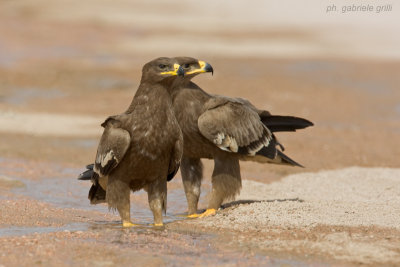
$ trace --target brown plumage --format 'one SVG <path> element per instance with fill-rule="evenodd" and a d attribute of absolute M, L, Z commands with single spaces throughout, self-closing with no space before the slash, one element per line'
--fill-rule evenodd
<path fill-rule="evenodd" d="M 124 226 L 131 226 L 130 215 L 130 191 L 145 189 L 148 194 L 149 205 L 153 213 L 155 225 L 162 225 L 162 212 L 166 210 L 167 178 L 171 179 L 178 170 L 182 153 L 182 134 L 177 121 L 173 113 L 170 95 L 172 83 L 178 75 L 182 75 L 183 71 L 173 58 L 158 58 L 144 65 L 140 85 L 127 111 L 119 115 L 108 117 L 102 125 L 104 129 L 98 148 L 94 165 L 89 165 L 93 170 L 85 173 L 81 178 L 90 175 L 93 183 L 88 196 L 92 203 L 97 203 L 103 201 L 104 195 L 110 208 L 117 209 L 121 217 Z"/>
<path fill-rule="evenodd" d="M 301 166 L 282 153 L 277 147 L 284 148 L 277 140 L 273 133 L 275 131 L 292 131 L 314 125 L 306 119 L 287 116 L 273 116 L 267 111 L 258 110 L 248 101 L 244 99 L 227 97 L 208 94 L 190 80 L 199 73 L 212 72 L 212 68 L 208 63 L 187 57 L 177 57 L 177 61 L 185 69 L 185 78 L 176 81 L 172 96 L 174 112 L 179 123 L 184 137 L 184 150 L 181 165 L 182 178 L 188 203 L 188 214 L 192 217 L 197 217 L 197 207 L 200 194 L 203 167 L 200 158 L 214 159 L 214 170 L 212 176 L 212 190 L 207 210 L 201 217 L 214 214 L 224 200 L 235 197 L 241 189 L 241 181 L 239 160 L 244 160 Z"/>
<path fill-rule="evenodd" d="M 188 213 L 190 217 L 197 217 L 197 209 L 201 186 L 203 168 L 201 158 L 214 159 L 214 170 L 212 176 L 212 191 L 207 210 L 202 216 L 213 214 L 220 206 L 224 200 L 234 197 L 241 190 L 241 181 L 239 160 L 248 160 L 266 163 L 284 164 L 294 166 L 302 166 L 285 155 L 278 148 L 284 149 L 275 136 L 273 132 L 286 131 L 294 131 L 314 125 L 310 121 L 297 117 L 272 115 L 267 111 L 257 109 L 248 101 L 244 99 L 212 95 L 207 93 L 190 80 L 198 74 L 214 71 L 210 65 L 202 61 L 187 57 L 178 57 L 177 60 L 185 70 L 185 79 L 175 80 L 172 96 L 174 112 L 182 131 L 184 139 L 184 148 L 181 166 L 181 173 L 188 204 Z M 102 202 L 105 194 L 101 190 L 92 195 L 92 202 Z M 91 176 L 93 165 L 87 165 L 88 170 L 81 174 L 79 179 L 87 179 Z"/>

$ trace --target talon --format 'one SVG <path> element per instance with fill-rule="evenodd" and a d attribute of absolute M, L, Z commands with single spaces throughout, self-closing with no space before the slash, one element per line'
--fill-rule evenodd
<path fill-rule="evenodd" d="M 201 214 L 194 213 L 194 214 L 187 215 L 186 217 L 191 218 L 198 218 Z"/>
<path fill-rule="evenodd" d="M 163 223 L 156 224 L 156 223 L 152 225 L 155 227 L 162 227 L 163 225 Z"/>
<path fill-rule="evenodd" d="M 178 217 L 187 218 L 189 217 L 190 219 L 189 215 L 190 216 L 192 215 L 184 214 L 179 214 L 174 216 Z"/>
<path fill-rule="evenodd" d="M 123 221 L 122 226 L 125 227 L 131 227 L 136 226 L 138 225 L 131 223 L 133 222 L 127 221 Z"/>
<path fill-rule="evenodd" d="M 203 218 L 215 215 L 216 213 L 216 209 L 207 209 L 206 211 L 198 216 L 198 218 Z"/>

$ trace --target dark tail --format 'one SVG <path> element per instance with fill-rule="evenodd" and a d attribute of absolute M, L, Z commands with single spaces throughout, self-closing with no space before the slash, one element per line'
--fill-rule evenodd
<path fill-rule="evenodd" d="M 295 131 L 299 129 L 303 129 L 314 125 L 313 123 L 305 119 L 297 117 L 291 116 L 282 116 L 272 115 L 268 115 L 266 116 L 262 116 L 261 119 L 264 124 L 272 132 L 291 131 Z"/>
<path fill-rule="evenodd" d="M 290 158 L 287 156 L 282 152 L 278 150 L 277 151 L 277 155 L 281 158 L 282 162 L 293 166 L 296 166 L 304 168 L 304 166 L 303 166 Z"/>
<path fill-rule="evenodd" d="M 262 163 L 268 163 L 279 164 L 279 165 L 283 164 L 292 166 L 296 166 L 304 168 L 305 167 L 293 160 L 287 156 L 282 152 L 275 147 L 272 149 L 267 149 L 265 146 L 264 148 L 257 152 L 255 157 L 251 160 Z"/>
<path fill-rule="evenodd" d="M 78 180 L 92 180 L 92 185 L 89 191 L 88 195 L 88 199 L 89 199 L 91 204 L 97 204 L 106 202 L 106 192 L 100 185 L 98 181 L 99 176 L 98 175 L 98 174 L 94 172 L 93 167 L 94 169 L 94 164 L 90 164 L 86 166 L 86 171 L 85 171 L 78 176 Z"/>
<path fill-rule="evenodd" d="M 90 164 L 86 166 L 86 171 L 85 171 L 78 176 L 78 180 L 91 180 L 93 176 L 94 172 L 93 170 L 94 166 L 94 164 Z"/>
<path fill-rule="evenodd" d="M 101 187 L 99 183 L 95 183 L 97 184 L 92 184 L 92 185 L 89 191 L 88 198 L 89 199 L 91 204 L 95 204 L 104 203 L 106 202 L 106 191 Z"/>

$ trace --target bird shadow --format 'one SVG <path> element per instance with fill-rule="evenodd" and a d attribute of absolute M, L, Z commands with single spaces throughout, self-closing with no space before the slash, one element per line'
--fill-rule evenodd
<path fill-rule="evenodd" d="M 234 201 L 227 203 L 221 205 L 221 209 L 225 209 L 228 208 L 245 204 L 259 203 L 270 202 L 304 202 L 304 200 L 299 198 L 287 198 L 283 199 L 279 199 L 261 200 L 240 200 Z"/>

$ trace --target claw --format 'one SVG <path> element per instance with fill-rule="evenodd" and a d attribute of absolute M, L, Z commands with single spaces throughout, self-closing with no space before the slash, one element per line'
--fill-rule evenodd
<path fill-rule="evenodd" d="M 207 209 L 206 211 L 200 214 L 195 213 L 193 214 L 187 215 L 188 218 L 203 218 L 217 214 L 216 213 L 216 209 Z"/>
<path fill-rule="evenodd" d="M 153 226 L 156 227 L 160 227 L 164 226 L 163 223 L 159 223 L 159 224 L 154 223 Z"/>
<path fill-rule="evenodd" d="M 215 215 L 216 213 L 216 209 L 207 209 L 206 211 L 198 216 L 199 218 L 203 218 Z"/>
<path fill-rule="evenodd" d="M 122 224 L 123 227 L 129 227 L 138 226 L 138 225 L 131 223 L 133 222 L 127 221 L 123 221 Z"/>

